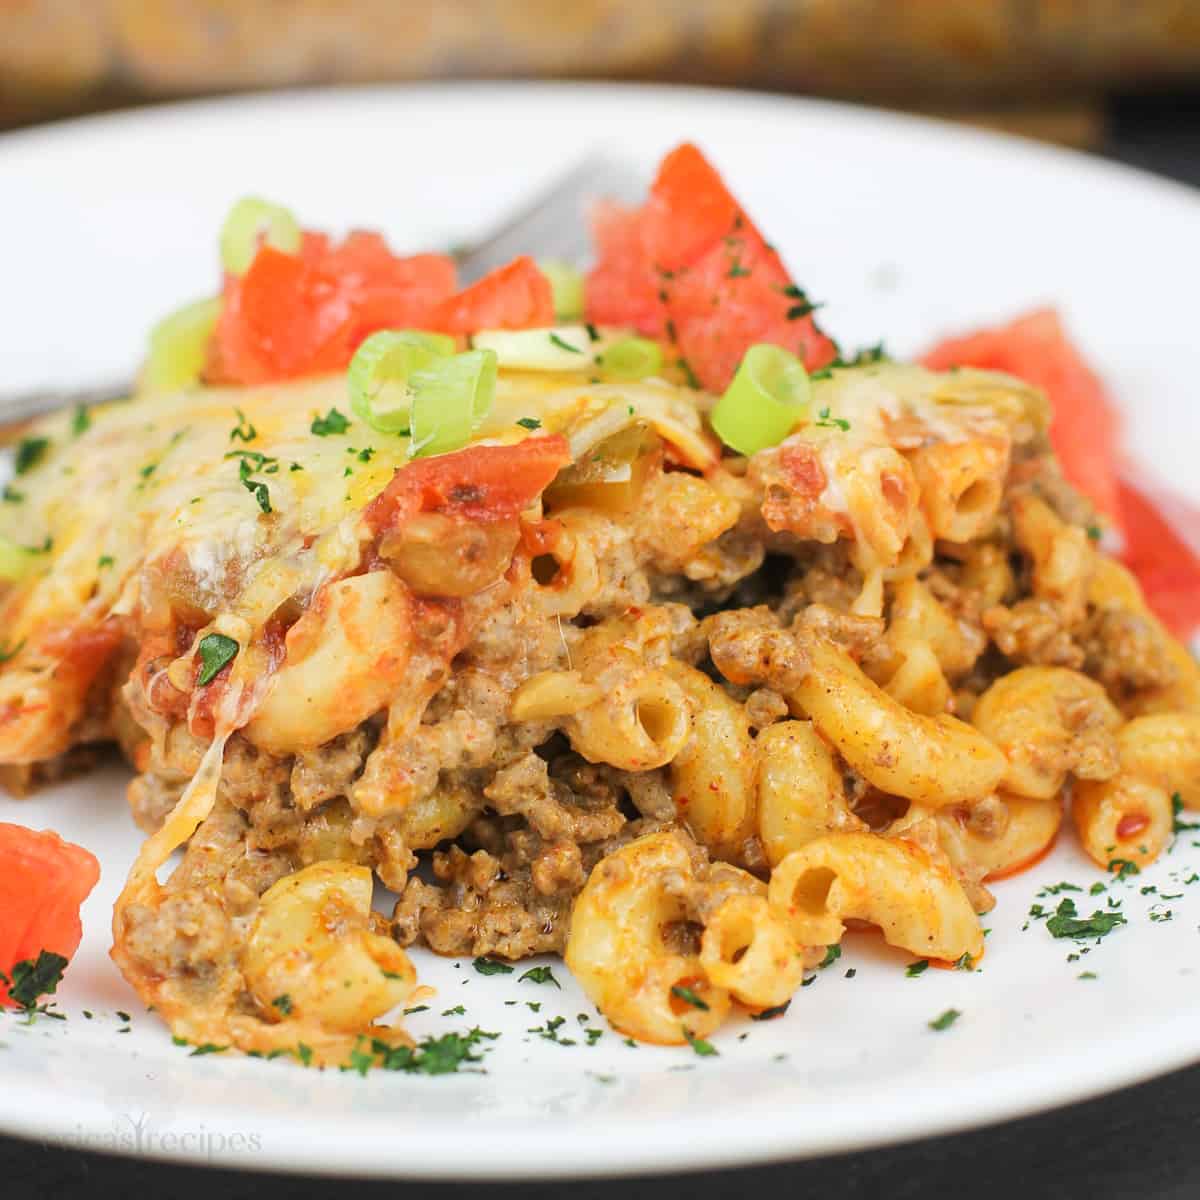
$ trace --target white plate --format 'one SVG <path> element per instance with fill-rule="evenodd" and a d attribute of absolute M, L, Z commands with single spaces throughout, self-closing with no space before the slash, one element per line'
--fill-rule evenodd
<path fill-rule="evenodd" d="M 455 86 L 304 94 L 199 104 L 97 119 L 0 138 L 0 351 L 4 390 L 47 381 L 80 382 L 128 373 L 154 316 L 214 286 L 214 233 L 232 198 L 253 191 L 286 200 L 313 226 L 379 226 L 401 247 L 440 245 L 476 231 L 596 144 L 610 144 L 649 168 L 661 152 L 685 137 L 702 143 L 824 311 L 825 325 L 851 346 L 885 337 L 893 352 L 913 352 L 940 332 L 1003 317 L 1039 302 L 1056 302 L 1129 411 L 1129 442 L 1179 487 L 1198 497 L 1194 358 L 1200 207 L 1191 191 L 1081 156 L 950 127 L 826 104 L 679 89 L 536 86 Z M 411 1020 L 417 1034 L 478 1025 L 501 1032 L 481 1073 L 437 1078 L 304 1072 L 286 1063 L 188 1056 L 138 1004 L 107 958 L 109 910 L 136 845 L 115 770 L 0 809 L 0 817 L 57 829 L 98 852 L 106 874 L 84 911 L 86 938 L 61 993 L 68 1022 L 0 1020 L 0 1129 L 58 1142 L 245 1167 L 441 1178 L 551 1176 L 698 1168 L 844 1150 L 1013 1117 L 1134 1082 L 1200 1058 L 1200 1026 L 1194 1018 L 1200 887 L 1174 885 L 1200 863 L 1191 834 L 1160 865 L 1117 889 L 1131 921 L 1077 963 L 1039 922 L 1020 930 L 1039 886 L 1065 879 L 1086 885 L 1102 877 L 1065 838 L 1053 859 L 1000 886 L 983 970 L 905 977 L 905 958 L 858 937 L 777 1022 L 732 1024 L 715 1038 L 720 1057 L 628 1045 L 608 1030 L 594 1047 L 556 1045 L 524 1030 L 565 1015 L 560 1037 L 577 1036 L 576 1013 L 591 1011 L 560 965 L 562 991 L 417 955 L 422 976 L 440 989 L 432 1011 Z M 1172 921 L 1149 921 L 1148 884 L 1171 894 Z M 935 1034 L 926 1023 L 951 1006 L 964 1014 L 951 1030 Z M 466 1017 L 436 1015 L 462 1002 Z M 115 1012 L 134 1012 L 130 1033 Z"/>

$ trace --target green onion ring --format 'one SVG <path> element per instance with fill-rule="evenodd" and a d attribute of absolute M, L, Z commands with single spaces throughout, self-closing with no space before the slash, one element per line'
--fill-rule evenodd
<path fill-rule="evenodd" d="M 550 283 L 556 320 L 573 321 L 580 319 L 584 313 L 585 287 L 583 273 L 565 261 L 556 259 L 538 260 L 537 266 Z"/>
<path fill-rule="evenodd" d="M 498 365 L 495 353 L 489 350 L 474 350 L 435 361 L 429 366 L 414 372 L 410 380 L 412 395 L 410 456 L 428 456 L 450 452 L 466 446 L 474 430 L 490 411 L 496 388 Z"/>
<path fill-rule="evenodd" d="M 750 455 L 781 442 L 806 415 L 811 393 L 810 381 L 803 364 L 795 355 L 773 344 L 761 343 L 749 347 L 731 383 L 712 410 L 709 422 L 722 441 L 740 454 Z"/>
<path fill-rule="evenodd" d="M 405 434 L 409 431 L 412 398 L 410 379 L 415 372 L 453 354 L 456 342 L 452 336 L 416 330 L 386 330 L 374 333 L 361 343 L 348 368 L 347 380 L 351 407 L 355 414 L 369 426 L 381 432 Z"/>
<path fill-rule="evenodd" d="M 247 196 L 237 201 L 229 213 L 222 227 L 219 240 L 221 263 L 226 272 L 236 275 L 244 273 L 254 259 L 260 244 L 264 242 L 285 253 L 296 254 L 301 248 L 301 232 L 299 224 L 290 210 L 257 197 Z"/>
<path fill-rule="evenodd" d="M 633 381 L 657 374 L 662 369 L 663 353 L 659 344 L 649 339 L 638 337 L 628 337 L 616 342 L 602 352 L 597 361 L 604 375 L 620 380 Z"/>
<path fill-rule="evenodd" d="M 148 351 L 140 381 L 144 388 L 158 392 L 177 391 L 194 384 L 199 380 L 207 356 L 209 343 L 221 312 L 221 299 L 216 297 L 190 304 L 173 312 L 158 322 L 150 331 Z"/>

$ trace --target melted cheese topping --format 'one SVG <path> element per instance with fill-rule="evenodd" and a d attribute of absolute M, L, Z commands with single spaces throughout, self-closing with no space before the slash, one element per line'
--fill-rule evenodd
<path fill-rule="evenodd" d="M 50 546 L 36 557 L 35 571 L 6 598 L 10 645 L 85 611 L 96 616 L 133 612 L 138 600 L 137 571 L 172 553 L 184 555 L 203 607 L 258 626 L 289 596 L 309 597 L 322 583 L 357 566 L 363 533 L 358 514 L 409 460 L 407 438 L 377 432 L 352 416 L 343 375 L 248 389 L 196 389 L 172 395 L 149 395 L 91 410 L 89 429 L 73 435 L 69 413 L 53 417 L 33 432 L 52 444 L 40 463 L 12 484 L 23 499 L 0 506 L 0 533 L 28 547 Z M 477 435 L 478 442 L 513 442 L 537 432 L 566 433 L 575 456 L 636 421 L 645 421 L 676 446 L 683 460 L 704 470 L 717 462 L 717 444 L 703 432 L 695 401 L 681 389 L 656 381 L 625 385 L 594 385 L 580 375 L 504 371 L 492 412 Z M 319 436 L 311 431 L 313 420 L 333 408 L 350 419 L 346 432 Z"/>

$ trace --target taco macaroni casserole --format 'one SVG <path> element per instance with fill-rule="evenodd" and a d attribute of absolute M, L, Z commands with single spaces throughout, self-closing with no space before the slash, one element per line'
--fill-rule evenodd
<path fill-rule="evenodd" d="M 22 791 L 80 765 L 94 744 L 116 741 L 137 772 L 127 794 L 146 838 L 113 914 L 114 960 L 177 1038 L 265 1053 L 305 1043 L 319 1062 L 342 1062 L 359 1035 L 403 1041 L 399 1024 L 376 1024 L 418 987 L 406 947 L 511 960 L 556 953 L 615 1027 L 635 1039 L 674 1044 L 711 1035 L 734 1007 L 781 1006 L 851 925 L 868 922 L 913 956 L 968 964 L 980 960 L 989 882 L 1036 860 L 1056 839 L 1070 793 L 1070 821 L 1096 863 L 1152 861 L 1171 835 L 1173 794 L 1192 804 L 1200 777 L 1200 676 L 1189 654 L 1148 607 L 1132 574 L 1098 547 L 1107 523 L 1065 479 L 1048 438 L 1049 405 L 1039 389 L 999 371 L 898 364 L 877 351 L 843 359 L 777 257 L 693 147 L 668 157 L 644 210 L 604 209 L 583 311 L 527 259 L 462 291 L 441 256 L 395 259 L 376 236 L 300 234 L 286 211 L 247 201 L 225 227 L 223 295 L 163 322 L 132 400 L 44 420 L 22 443 L 4 505 L 0 755 L 9 789 Z M 371 909 L 376 879 L 397 896 L 389 917 Z"/>

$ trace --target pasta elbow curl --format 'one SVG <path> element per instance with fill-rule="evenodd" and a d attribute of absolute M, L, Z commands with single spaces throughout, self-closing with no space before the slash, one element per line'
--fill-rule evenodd
<path fill-rule="evenodd" d="M 909 711 L 871 681 L 845 651 L 802 628 L 800 635 L 808 669 L 792 681 L 791 697 L 857 772 L 882 791 L 933 807 L 977 800 L 995 791 L 1005 767 L 1004 757 L 983 734 L 949 715 L 925 716 Z"/>
<path fill-rule="evenodd" d="M 269 684 L 269 690 L 244 732 L 247 738 L 261 748 L 280 756 L 319 746 L 356 726 L 389 703 L 403 684 L 409 659 L 412 619 L 408 589 L 388 570 L 338 580 L 322 590 L 312 608 L 289 630 L 285 640 L 288 658 Z"/>
<path fill-rule="evenodd" d="M 1002 499 L 1010 449 L 1008 439 L 998 436 L 955 442 L 941 442 L 914 450 L 908 457 L 920 488 L 921 498 L 933 537 L 956 542 L 968 542 L 982 535 L 992 524 Z"/>
<path fill-rule="evenodd" d="M 639 772 L 654 769 L 671 762 L 684 747 L 692 728 L 692 711 L 685 694 L 669 675 L 659 670 L 634 668 L 614 679 L 602 698 L 565 718 L 562 727 L 575 750 L 590 762 L 606 763 L 620 769 Z"/>
<path fill-rule="evenodd" d="M 668 776 L 678 816 L 716 858 L 741 860 L 745 840 L 754 832 L 755 806 L 755 748 L 744 707 L 729 697 L 723 689 L 698 670 L 673 660 L 665 670 L 686 695 L 694 711 L 690 738 L 671 761 Z"/>
<path fill-rule="evenodd" d="M 1174 826 L 1173 796 L 1186 808 L 1200 807 L 1200 716 L 1189 713 L 1159 713 L 1139 717 L 1127 723 L 1116 736 L 1121 768 L 1114 777 L 1101 781 L 1080 781 L 1075 786 L 1072 808 L 1073 817 L 1086 852 L 1099 864 L 1106 867 L 1114 860 L 1132 861 L 1140 865 L 1153 861 L 1168 843 Z"/>
<path fill-rule="evenodd" d="M 764 1008 L 781 1005 L 792 996 L 803 980 L 804 956 L 786 923 L 775 914 L 765 896 L 745 894 L 732 896 L 723 902 L 707 923 L 702 938 L 700 960 L 709 982 L 730 992 L 735 999 L 751 1007 Z"/>
<path fill-rule="evenodd" d="M 1115 735 L 1123 720 L 1100 684 L 1076 671 L 1057 667 L 1023 667 L 997 680 L 979 699 L 971 716 L 975 726 L 1003 751 L 1007 760 L 1003 786 L 1012 793 L 1034 799 L 1049 799 L 1059 795 L 1069 772 L 1083 778 L 1106 779 L 1116 773 L 1118 762 Z"/>
<path fill-rule="evenodd" d="M 600 860 L 575 901 L 564 960 L 590 999 L 616 1028 L 634 1037 L 662 1044 L 679 1044 L 691 1037 L 703 1037 L 717 1028 L 730 1010 L 730 993 L 708 981 L 700 957 L 670 935 L 688 919 L 684 902 L 664 885 L 668 876 L 690 881 L 694 875 L 693 861 L 684 841 L 669 832 L 646 835 Z M 702 1009 L 681 1000 L 673 988 L 688 988 L 708 1006 Z"/>
<path fill-rule="evenodd" d="M 768 863 L 774 867 L 791 852 L 828 833 L 853 831 L 865 832 L 868 826 L 848 808 L 841 774 L 834 761 L 833 754 L 809 721 L 784 721 L 767 728 L 757 737 L 758 771 L 757 789 L 759 834 Z"/>
<path fill-rule="evenodd" d="M 798 944 L 831 945 L 841 941 L 847 919 L 863 920 L 878 926 L 889 943 L 924 957 L 955 961 L 965 954 L 975 961 L 983 954 L 983 936 L 974 910 L 948 862 L 901 838 L 884 838 L 868 833 L 839 833 L 820 838 L 787 856 L 772 872 L 768 895 L 772 908 L 787 920 Z"/>
<path fill-rule="evenodd" d="M 357 1033 L 411 995 L 417 976 L 405 952 L 391 939 L 369 931 L 373 875 L 368 868 L 339 861 L 318 862 L 278 881 L 264 893 L 243 954 L 242 969 L 249 990 L 264 1014 L 278 1018 L 281 1014 L 280 997 L 287 997 L 288 1018 L 337 1032 Z"/>

